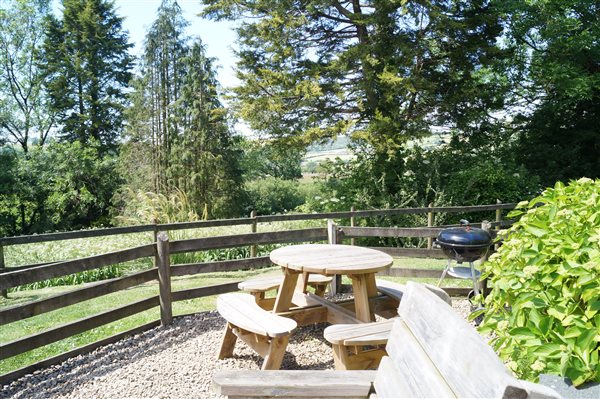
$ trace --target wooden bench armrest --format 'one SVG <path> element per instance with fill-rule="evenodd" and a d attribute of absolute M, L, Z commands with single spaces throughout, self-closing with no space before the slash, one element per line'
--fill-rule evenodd
<path fill-rule="evenodd" d="M 298 397 L 339 399 L 368 398 L 372 388 L 372 382 L 375 378 L 376 371 L 328 371 L 296 370 L 265 371 L 251 370 L 224 370 L 216 373 L 213 378 L 213 385 L 216 393 L 231 398 L 245 398 Z"/>

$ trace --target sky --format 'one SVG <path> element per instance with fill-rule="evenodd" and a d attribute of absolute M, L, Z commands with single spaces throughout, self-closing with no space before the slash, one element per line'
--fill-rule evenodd
<path fill-rule="evenodd" d="M 228 88 L 234 86 L 238 83 L 233 69 L 236 59 L 232 49 L 236 41 L 236 34 L 233 30 L 234 23 L 227 21 L 216 22 L 196 16 L 203 10 L 199 0 L 177 0 L 182 10 L 184 18 L 190 23 L 187 33 L 191 36 L 201 38 L 206 48 L 207 56 L 216 58 L 217 74 L 219 81 L 223 87 Z M 131 52 L 136 56 L 141 54 L 145 34 L 155 19 L 161 0 L 115 0 L 115 7 L 118 15 L 124 17 L 123 26 L 129 33 L 129 41 L 135 45 Z M 55 12 L 60 10 L 60 1 L 54 0 Z"/>

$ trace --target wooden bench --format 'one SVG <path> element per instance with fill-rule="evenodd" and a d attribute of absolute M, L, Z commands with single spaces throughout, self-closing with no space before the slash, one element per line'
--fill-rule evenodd
<path fill-rule="evenodd" d="M 334 362 L 336 370 L 362 370 L 373 369 L 378 367 L 382 357 L 386 355 L 385 346 L 388 340 L 394 322 L 394 318 L 385 321 L 359 324 L 339 324 L 330 326 L 325 329 L 324 334 L 325 339 L 332 344 Z"/>
<path fill-rule="evenodd" d="M 289 339 L 290 333 L 296 328 L 297 324 L 294 320 L 276 315 L 261 308 L 256 304 L 255 299 L 252 295 L 243 293 L 228 293 L 217 296 L 217 310 L 227 322 L 218 357 L 220 359 L 233 356 L 234 347 L 238 337 L 264 358 L 261 370 L 279 370 Z"/>
<path fill-rule="evenodd" d="M 252 371 L 230 370 L 217 372 L 212 380 L 217 392 L 230 398 L 310 397 L 315 398 L 444 398 L 531 398 L 542 399 L 559 398 L 558 394 L 548 387 L 517 379 L 510 374 L 501 361 L 474 328 L 437 296 L 420 284 L 408 282 L 399 309 L 399 317 L 395 319 L 386 349 L 389 356 L 384 357 L 377 371 Z"/>
<path fill-rule="evenodd" d="M 334 362 L 336 370 L 360 370 L 373 369 L 378 367 L 382 357 L 386 355 L 385 347 L 393 325 L 393 319 L 363 324 L 337 324 L 327 327 L 324 332 L 325 339 L 332 344 Z M 386 280 L 376 280 L 378 290 L 399 302 L 406 290 L 406 286 Z M 445 291 L 433 285 L 422 284 L 429 290 L 447 303 L 451 305 L 451 299 Z"/>
<path fill-rule="evenodd" d="M 245 291 L 255 296 L 257 303 L 260 303 L 265 297 L 265 293 L 272 290 L 278 289 L 283 279 L 283 275 L 279 274 L 280 275 L 270 275 L 262 276 L 241 282 L 238 284 L 238 288 L 243 291 Z M 313 287 L 316 295 L 323 297 L 325 293 L 327 286 L 332 281 L 332 277 L 312 273 L 308 275 L 308 280 L 307 285 Z"/>
<path fill-rule="evenodd" d="M 377 279 L 376 284 L 378 291 L 400 301 L 406 288 L 405 289 L 405 285 L 386 280 L 381 279 Z M 436 286 L 429 284 L 421 284 L 439 297 L 441 299 L 450 305 L 452 304 L 450 296 L 442 289 Z"/>

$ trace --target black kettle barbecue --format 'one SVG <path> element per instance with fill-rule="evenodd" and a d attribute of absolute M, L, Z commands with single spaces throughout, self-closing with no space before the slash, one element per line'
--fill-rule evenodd
<path fill-rule="evenodd" d="M 469 298 L 479 295 L 479 286 L 478 282 L 481 274 L 474 266 L 474 262 L 484 256 L 492 243 L 492 238 L 488 231 L 478 228 L 471 227 L 468 221 L 464 219 L 460 221 L 460 227 L 454 227 L 445 229 L 440 232 L 437 237 L 436 242 L 448 258 L 447 264 L 438 283 L 438 287 L 447 274 L 457 278 L 472 279 L 473 283 L 473 290 L 469 294 Z M 469 263 L 469 267 L 464 267 L 460 266 L 464 262 Z M 458 264 L 453 267 L 453 261 Z"/>
<path fill-rule="evenodd" d="M 437 236 L 437 242 L 442 249 L 445 255 L 459 263 L 466 262 L 473 262 L 481 258 L 487 251 L 491 244 L 492 239 L 488 231 L 478 228 L 473 228 L 467 220 L 460 220 L 461 227 L 443 229 Z"/>

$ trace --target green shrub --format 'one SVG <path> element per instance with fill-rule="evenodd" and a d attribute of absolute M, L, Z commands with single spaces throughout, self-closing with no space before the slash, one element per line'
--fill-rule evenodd
<path fill-rule="evenodd" d="M 546 190 L 537 198 L 523 202 L 509 215 L 521 217 L 503 236 L 503 246 L 483 265 L 485 277 L 489 277 L 493 288 L 486 300 L 485 316 L 480 327 L 481 332 L 493 332 L 492 345 L 518 377 L 536 380 L 540 373 L 558 374 L 570 378 L 576 387 L 587 381 L 600 381 L 599 349 L 600 345 L 600 181 L 583 178 L 566 185 L 560 183 Z"/>
<path fill-rule="evenodd" d="M 186 194 L 182 191 L 177 189 L 169 195 L 158 194 L 151 192 L 134 191 L 129 187 L 125 187 L 118 195 L 118 201 L 122 204 L 119 215 L 115 217 L 115 225 L 133 225 L 157 223 L 162 224 L 166 223 L 187 222 L 197 221 L 201 219 L 194 209 Z"/>
<path fill-rule="evenodd" d="M 246 187 L 250 202 L 250 208 L 255 210 L 258 215 L 266 215 L 286 212 L 294 209 L 304 203 L 304 197 L 300 191 L 298 182 L 274 177 L 266 177 L 268 178 L 254 180 L 247 182 Z"/>

